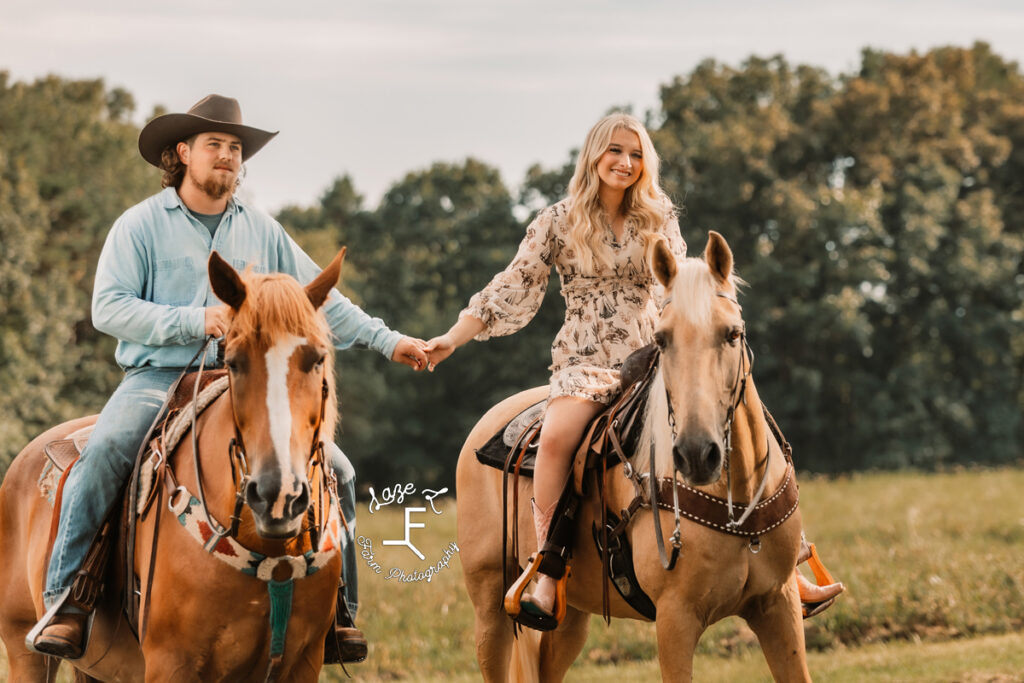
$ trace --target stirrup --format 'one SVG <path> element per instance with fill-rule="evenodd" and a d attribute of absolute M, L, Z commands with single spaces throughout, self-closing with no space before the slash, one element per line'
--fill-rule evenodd
<path fill-rule="evenodd" d="M 567 582 L 572 569 L 567 564 L 563 576 L 557 580 L 555 598 L 553 606 L 553 614 L 547 614 L 531 603 L 521 601 L 527 586 L 538 572 L 544 552 L 536 552 L 531 555 L 526 568 L 509 589 L 504 598 L 504 610 L 517 624 L 540 631 L 548 631 L 556 629 L 565 618 L 567 607 Z"/>
<path fill-rule="evenodd" d="M 806 619 L 821 613 L 830 607 L 835 601 L 839 594 L 845 590 L 845 586 L 841 582 L 837 582 L 821 561 L 814 543 L 807 543 L 807 557 L 799 559 L 806 561 L 814 576 L 817 586 L 823 588 L 831 588 L 833 592 L 822 599 L 815 600 L 801 591 L 801 601 L 802 617 Z"/>
<path fill-rule="evenodd" d="M 70 586 L 59 595 L 54 603 L 44 614 L 27 634 L 24 643 L 26 649 L 33 653 L 45 656 L 54 656 L 49 653 L 38 650 L 35 645 L 36 640 L 44 629 L 49 626 L 52 620 L 65 605 L 71 594 L 72 587 Z M 82 635 L 82 641 L 81 645 L 82 655 L 76 658 L 64 658 L 70 661 L 75 661 L 85 654 L 88 648 L 95 614 L 95 609 L 88 612 Z"/>

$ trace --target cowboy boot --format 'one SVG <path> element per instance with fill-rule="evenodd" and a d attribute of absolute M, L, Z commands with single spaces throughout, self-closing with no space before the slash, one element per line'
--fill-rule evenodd
<path fill-rule="evenodd" d="M 810 582 L 798 569 L 794 569 L 797 580 L 804 619 L 821 613 L 833 604 L 837 596 L 846 590 L 843 582 L 836 582 L 819 558 L 814 544 L 808 543 L 802 534 L 800 551 L 798 555 L 797 564 L 808 562 L 815 576 L 817 584 Z"/>
<path fill-rule="evenodd" d="M 536 575 L 536 586 L 532 592 L 523 594 L 521 600 L 522 608 L 539 616 L 551 617 L 554 613 L 554 606 L 558 581 L 554 577 L 539 571 Z M 547 538 L 557 502 L 552 504 L 545 511 L 541 511 L 535 500 L 531 500 L 538 549 L 542 548 Z"/>
<path fill-rule="evenodd" d="M 364 661 L 368 653 L 368 645 L 366 637 L 361 630 L 355 627 L 354 620 L 342 591 L 344 584 L 342 583 L 339 588 L 334 628 L 328 633 L 325 645 L 324 664 L 353 663 Z"/>
<path fill-rule="evenodd" d="M 54 615 L 33 642 L 34 648 L 41 653 L 65 659 L 74 660 L 79 658 L 83 655 L 84 633 L 88 614 L 80 612 L 67 612 Z"/>

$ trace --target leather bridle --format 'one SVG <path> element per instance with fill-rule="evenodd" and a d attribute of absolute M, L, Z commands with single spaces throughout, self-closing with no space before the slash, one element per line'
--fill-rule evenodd
<path fill-rule="evenodd" d="M 740 527 L 758 505 L 766 487 L 769 469 L 770 444 L 766 444 L 764 473 L 754 497 L 747 505 L 744 513 L 737 520 L 734 513 L 731 482 L 732 429 L 736 411 L 741 403 L 745 404 L 745 389 L 752 370 L 754 355 L 747 341 L 745 329 L 739 335 L 740 350 L 739 361 L 731 393 L 732 399 L 728 408 L 724 425 L 724 451 L 723 455 L 727 481 L 728 525 L 731 529 Z M 655 443 L 652 438 L 650 446 L 647 493 L 654 518 L 655 536 L 663 569 L 670 570 L 674 568 L 682 545 L 681 532 L 681 513 L 678 487 L 673 485 L 673 496 L 674 530 L 670 537 L 672 548 L 671 554 L 667 554 L 658 508 L 658 485 L 655 473 Z M 668 415 L 668 420 L 673 446 L 677 438 L 675 417 L 669 387 L 664 384 Z M 735 297 L 727 292 L 716 292 L 717 296 L 728 300 L 742 310 Z M 751 552 L 757 553 L 760 549 L 759 539 L 755 536 L 750 543 Z M 676 481 L 679 470 L 673 457 L 672 482 Z M 672 300 L 671 295 L 663 302 L 666 307 Z M 659 347 L 659 372 L 661 359 Z"/>

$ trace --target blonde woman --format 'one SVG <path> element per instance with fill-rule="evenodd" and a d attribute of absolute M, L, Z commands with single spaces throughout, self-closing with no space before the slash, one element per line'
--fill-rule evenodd
<path fill-rule="evenodd" d="M 588 133 L 565 199 L 543 210 L 529 226 L 514 261 L 473 298 L 449 332 L 430 341 L 426 349 L 434 366 L 467 341 L 511 334 L 527 324 L 541 305 L 552 263 L 559 273 L 566 306 L 566 319 L 552 346 L 551 389 L 540 438 L 534 478 L 534 518 L 539 545 L 544 543 L 556 504 L 565 484 L 572 456 L 588 422 L 613 399 L 619 384 L 619 368 L 627 356 L 652 340 L 661 292 L 647 265 L 647 251 L 655 239 L 663 236 L 678 259 L 685 257 L 686 249 L 670 202 L 658 183 L 658 158 L 647 131 L 637 119 L 624 113 L 603 117 Z M 542 573 L 533 594 L 522 596 L 522 609 L 550 617 L 554 601 L 556 580 Z"/>
<path fill-rule="evenodd" d="M 535 468 L 533 510 L 538 547 L 543 546 L 577 446 L 588 423 L 614 398 L 619 386 L 619 368 L 629 354 L 652 341 L 663 291 L 648 268 L 648 255 L 655 240 L 664 239 L 677 259 L 685 258 L 686 247 L 671 203 L 659 185 L 659 161 L 647 131 L 635 117 L 614 113 L 601 119 L 587 134 L 566 199 L 542 210 L 528 228 L 513 262 L 472 299 L 449 331 L 426 344 L 431 369 L 468 341 L 512 334 L 527 324 L 540 307 L 552 264 L 558 272 L 566 305 L 566 318 L 552 345 L 550 392 L 541 432 Z M 533 593 L 521 596 L 522 624 L 543 630 L 557 627 L 553 616 L 557 579 L 564 571 L 564 562 L 554 562 L 555 578 L 545 573 L 547 563 L 542 561 Z"/>

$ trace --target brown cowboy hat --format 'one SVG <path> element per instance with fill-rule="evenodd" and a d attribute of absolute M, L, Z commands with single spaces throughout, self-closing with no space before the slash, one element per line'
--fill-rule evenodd
<path fill-rule="evenodd" d="M 146 161 L 159 168 L 163 151 L 166 147 L 200 133 L 209 132 L 222 132 L 237 136 L 242 142 L 242 156 L 244 162 L 257 152 L 278 133 L 265 131 L 241 124 L 241 111 L 237 100 L 219 95 L 211 94 L 199 101 L 186 114 L 175 113 L 159 116 L 148 123 L 142 130 L 139 137 L 139 151 Z"/>

